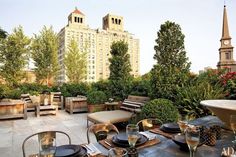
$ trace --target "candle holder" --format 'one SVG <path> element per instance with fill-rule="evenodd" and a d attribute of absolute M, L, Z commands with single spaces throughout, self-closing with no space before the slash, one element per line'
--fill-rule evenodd
<path fill-rule="evenodd" d="M 138 157 L 138 153 L 136 148 L 134 147 L 130 147 L 132 148 L 128 148 L 128 156 L 131 157 Z"/>

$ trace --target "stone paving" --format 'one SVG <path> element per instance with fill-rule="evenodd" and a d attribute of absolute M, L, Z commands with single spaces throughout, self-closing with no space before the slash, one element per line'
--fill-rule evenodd
<path fill-rule="evenodd" d="M 72 140 L 72 144 L 81 144 L 87 142 L 86 131 L 87 127 L 87 123 L 86 119 L 87 113 L 79 113 L 70 115 L 63 110 L 59 110 L 57 115 L 51 115 L 41 116 L 37 118 L 33 112 L 27 112 L 28 116 L 27 120 L 21 119 L 17 119 L 0 121 L 0 157 L 22 157 L 22 144 L 24 139 L 28 136 L 37 132 L 49 130 L 58 130 L 66 132 L 70 136 Z M 57 143 L 59 145 L 67 142 L 61 137 Z M 30 148 L 34 146 L 30 145 Z"/>

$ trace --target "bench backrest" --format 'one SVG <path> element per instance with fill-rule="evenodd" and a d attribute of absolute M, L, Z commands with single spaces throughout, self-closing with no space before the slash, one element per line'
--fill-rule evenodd
<path fill-rule="evenodd" d="M 149 101 L 150 99 L 149 97 L 137 96 L 129 95 L 127 99 L 124 100 L 120 107 L 120 109 L 125 110 L 132 112 L 140 112 L 142 107 L 143 107 L 145 103 Z"/>
<path fill-rule="evenodd" d="M 21 94 L 21 100 L 25 102 L 26 103 L 32 103 L 32 101 L 30 97 L 30 94 Z"/>
<path fill-rule="evenodd" d="M 50 102 L 62 102 L 63 100 L 62 101 L 63 98 L 61 92 L 51 92 L 50 95 L 51 93 Z"/>

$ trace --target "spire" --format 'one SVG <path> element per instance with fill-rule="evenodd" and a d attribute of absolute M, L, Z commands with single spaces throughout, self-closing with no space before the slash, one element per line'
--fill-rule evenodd
<path fill-rule="evenodd" d="M 227 17 L 226 5 L 224 5 L 223 20 L 222 36 L 222 39 L 229 38 L 231 38 L 229 34 L 228 22 Z"/>

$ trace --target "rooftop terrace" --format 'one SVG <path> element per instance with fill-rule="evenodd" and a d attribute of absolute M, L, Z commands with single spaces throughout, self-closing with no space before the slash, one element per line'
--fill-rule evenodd
<path fill-rule="evenodd" d="M 21 119 L 17 119 L 0 121 L 0 157 L 22 157 L 22 151 L 21 147 L 24 139 L 28 136 L 34 133 L 46 130 L 58 130 L 66 132 L 71 138 L 73 144 L 81 144 L 87 142 L 86 133 L 87 124 L 86 123 L 86 119 L 87 113 L 76 114 L 70 115 L 63 110 L 59 110 L 56 116 L 54 115 L 40 116 L 39 118 L 35 117 L 34 112 L 27 112 L 28 116 L 27 120 Z M 59 146 L 60 142 L 65 143 L 59 139 Z"/>

